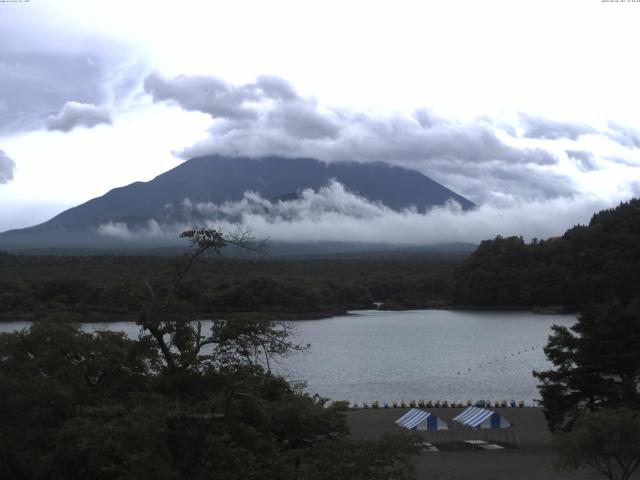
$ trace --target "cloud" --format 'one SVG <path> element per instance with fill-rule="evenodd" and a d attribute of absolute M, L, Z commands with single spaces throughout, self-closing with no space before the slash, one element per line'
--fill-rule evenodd
<path fill-rule="evenodd" d="M 373 202 L 346 190 L 343 185 L 333 179 L 327 186 L 320 188 L 317 192 L 312 189 L 305 189 L 294 200 L 280 201 L 271 201 L 263 198 L 260 194 L 253 192 L 246 192 L 242 200 L 235 202 L 226 202 L 218 205 L 210 203 L 198 203 L 194 205 L 183 201 L 183 208 L 188 205 L 195 211 L 201 215 L 218 217 L 221 213 L 225 218 L 240 219 L 245 215 L 253 216 L 258 215 L 270 222 L 279 221 L 291 222 L 306 219 L 312 219 L 317 220 L 328 214 L 334 214 L 359 219 L 373 219 L 382 211 L 392 210 L 380 203 Z"/>
<path fill-rule="evenodd" d="M 499 234 L 506 236 L 521 235 L 529 239 L 533 237 L 546 237 L 558 235 L 577 223 L 587 222 L 593 212 L 602 206 L 602 202 L 585 199 L 572 204 L 561 199 L 513 204 L 506 208 L 484 205 L 471 211 L 464 212 L 455 204 L 435 208 L 424 215 L 413 211 L 395 212 L 383 207 L 371 205 L 365 211 L 370 215 L 352 216 L 336 210 L 306 217 L 301 211 L 299 219 L 287 220 L 282 217 L 271 218 L 254 214 L 244 214 L 242 225 L 251 225 L 257 234 L 279 241 L 335 241 L 368 242 L 407 245 L 423 245 L 452 242 L 466 242 L 477 243 L 484 239 L 492 238 Z M 551 221 L 549 212 L 554 213 Z"/>
<path fill-rule="evenodd" d="M 476 242 L 497 236 L 523 235 L 526 239 L 556 236 L 575 225 L 587 223 L 595 211 L 612 206 L 626 198 L 637 185 L 631 183 L 618 198 L 606 200 L 584 195 L 570 199 L 558 198 L 530 202 L 516 201 L 505 207 L 495 204 L 486 204 L 465 212 L 458 204 L 452 202 L 424 213 L 409 209 L 399 212 L 349 192 L 335 180 L 317 191 L 305 190 L 295 199 L 284 201 L 271 201 L 254 192 L 246 192 L 241 201 L 216 204 L 187 201 L 181 203 L 180 208 L 191 212 L 199 222 L 227 231 L 251 227 L 256 236 L 280 242 L 356 242 L 407 245 L 425 245 L 449 242 Z M 105 224 L 98 229 L 102 234 L 122 238 L 176 238 L 179 233 L 193 224 L 188 218 L 180 222 L 160 224 L 153 219 L 141 227 L 133 228 L 123 224 Z"/>
<path fill-rule="evenodd" d="M 291 113 L 302 119 L 306 115 L 312 115 L 313 111 L 304 112 L 304 104 L 291 84 L 278 77 L 265 75 L 258 76 L 257 82 L 236 86 L 214 76 L 200 75 L 183 75 L 173 78 L 167 78 L 156 72 L 152 72 L 144 80 L 144 89 L 156 102 L 167 101 L 176 104 L 189 111 L 197 111 L 208 114 L 212 117 L 231 121 L 256 120 L 258 116 L 258 104 L 263 103 L 268 100 L 282 102 L 292 106 Z M 315 121 L 320 122 L 321 118 Z"/>
<path fill-rule="evenodd" d="M 608 126 L 610 130 L 607 135 L 611 139 L 624 146 L 630 148 L 640 148 L 640 132 L 628 127 L 623 126 L 614 122 L 609 122 Z"/>
<path fill-rule="evenodd" d="M 561 122 L 552 120 L 537 116 L 521 113 L 520 116 L 520 122 L 524 130 L 524 136 L 528 138 L 554 140 L 566 138 L 567 139 L 576 140 L 582 135 L 597 133 L 599 132 L 591 126 L 581 123 Z"/>
<path fill-rule="evenodd" d="M 292 84 L 285 80 L 279 77 L 271 75 L 259 75 L 253 87 L 259 89 L 265 97 L 278 100 L 290 101 L 299 99 L 299 96 Z"/>
<path fill-rule="evenodd" d="M 260 77 L 256 83 L 234 87 L 212 76 L 183 76 L 167 79 L 154 72 L 145 79 L 145 89 L 157 101 L 173 101 L 186 109 L 203 112 L 223 121 L 213 125 L 211 138 L 185 150 L 185 157 L 213 153 L 230 154 L 247 153 L 251 156 L 288 155 L 301 157 L 310 155 L 325 160 L 387 161 L 396 159 L 411 160 L 463 158 L 474 162 L 503 161 L 523 164 L 554 165 L 558 160 L 542 149 L 519 149 L 504 144 L 487 124 L 482 122 L 463 124 L 437 117 L 424 110 L 417 110 L 412 118 L 398 114 L 389 116 L 375 116 L 343 109 L 337 110 L 321 109 L 315 99 L 303 99 L 289 86 L 287 95 L 274 95 L 274 90 L 266 86 L 276 81 L 275 77 Z M 289 85 L 283 80 L 278 80 L 279 85 Z M 326 138 L 334 141 L 324 142 Z"/>
<path fill-rule="evenodd" d="M 122 222 L 107 222 L 98 226 L 97 231 L 99 234 L 108 237 L 116 238 L 121 239 L 133 239 L 133 234 L 126 223 Z"/>
<path fill-rule="evenodd" d="M 59 113 L 48 117 L 45 124 L 46 129 L 67 132 L 81 126 L 91 128 L 101 124 L 112 124 L 111 114 L 108 108 L 104 107 L 98 107 L 92 104 L 81 103 L 73 101 L 68 101 L 63 107 Z"/>
<path fill-rule="evenodd" d="M 577 150 L 566 150 L 567 157 L 572 160 L 576 161 L 582 171 L 591 171 L 599 169 L 594 156 L 592 152 Z"/>
<path fill-rule="evenodd" d="M 505 182 L 507 174 L 514 179 L 525 180 L 526 184 L 507 190 L 511 193 L 527 193 L 528 198 L 545 197 L 548 191 L 574 193 L 566 186 L 571 183 L 547 172 L 548 168 L 557 164 L 557 159 L 546 150 L 531 148 L 519 149 L 506 144 L 485 124 L 441 121 L 425 129 L 416 119 L 400 115 L 376 116 L 342 111 L 325 114 L 326 128 L 312 128 L 307 122 L 298 122 L 290 111 L 278 107 L 251 123 L 220 122 L 212 127 L 208 138 L 181 151 L 182 158 L 190 158 L 215 153 L 220 155 L 259 157 L 271 155 L 290 157 L 309 157 L 327 161 L 385 162 L 417 170 L 477 202 L 483 201 L 487 191 L 500 191 L 514 182 Z M 479 189 L 466 189 L 478 179 L 480 174 L 485 184 Z M 491 171 L 503 173 L 501 179 L 489 175 Z M 548 182 L 559 180 L 563 183 L 556 188 Z M 274 110 L 279 117 L 277 121 L 273 121 Z M 536 186 L 543 186 L 541 190 L 535 191 Z"/>
<path fill-rule="evenodd" d="M 0 112 L 0 133 L 22 132 L 40 128 L 48 116 L 56 113 L 65 102 L 75 99 L 80 102 L 104 102 L 107 98 L 107 94 L 103 87 L 103 73 L 101 67 L 88 63 L 85 56 L 57 54 L 29 53 L 8 55 L 3 53 L 0 45 L 0 91 L 7 108 Z"/>
<path fill-rule="evenodd" d="M 255 89 L 248 85 L 237 87 L 227 83 L 215 77 L 202 75 L 190 76 L 182 75 L 169 80 L 156 72 L 152 72 L 144 80 L 144 90 L 151 95 L 154 101 L 169 101 L 177 104 L 189 111 L 198 111 L 209 114 L 214 118 L 221 118 L 233 120 L 253 119 L 257 116 L 255 110 L 246 104 L 259 99 L 258 93 Z"/>
<path fill-rule="evenodd" d="M 624 158 L 612 156 L 605 156 L 604 159 L 617 164 L 622 165 L 629 167 L 636 168 L 640 167 L 640 162 L 638 159 Z"/>
<path fill-rule="evenodd" d="M 97 35 L 93 32 L 82 32 L 78 25 L 60 25 L 49 18 L 43 18 L 43 9 L 29 9 L 30 13 L 0 16 L 0 29 L 3 33 L 3 40 L 0 44 L 0 136 L 30 131 L 43 128 L 48 118 L 59 113 L 62 106 L 71 101 L 84 104 L 103 105 L 119 105 L 127 102 L 139 87 L 147 69 L 130 45 L 114 39 Z"/>
<path fill-rule="evenodd" d="M 13 175 L 15 168 L 15 163 L 4 151 L 0 149 L 0 184 L 4 184 L 8 183 L 13 179 Z"/>
<path fill-rule="evenodd" d="M 273 109 L 268 114 L 267 122 L 288 135 L 294 138 L 315 140 L 322 139 L 334 139 L 339 135 L 341 128 L 340 124 L 332 118 L 330 113 L 324 114 L 318 111 L 314 104 L 303 100 L 299 100 L 294 102 L 290 102 Z"/>
<path fill-rule="evenodd" d="M 555 172 L 537 168 L 531 165 L 517 166 L 513 167 L 508 165 L 498 163 L 490 165 L 477 164 L 473 165 L 458 162 L 456 163 L 442 164 L 438 167 L 443 170 L 443 176 L 450 180 L 449 184 L 456 185 L 460 191 L 479 192 L 483 201 L 478 203 L 491 203 L 505 205 L 520 201 L 536 201 L 550 199 L 564 198 L 568 199 L 579 193 L 578 189 L 571 177 Z"/>
<path fill-rule="evenodd" d="M 165 238 L 169 237 L 178 238 L 179 233 L 187 229 L 185 227 L 178 231 L 175 231 L 175 225 L 163 231 L 159 223 L 154 219 L 148 219 L 144 224 L 135 228 L 131 228 L 124 222 L 107 222 L 98 226 L 96 230 L 98 234 L 108 237 L 124 240 L 134 240 L 142 238 Z"/>
<path fill-rule="evenodd" d="M 234 85 L 213 76 L 184 76 L 167 78 L 158 73 L 153 73 L 145 78 L 144 86 L 155 102 L 172 102 L 187 110 L 207 113 L 214 120 L 207 138 L 178 152 L 184 159 L 211 154 L 238 156 L 261 157 L 274 155 L 288 157 L 310 157 L 329 162 L 337 161 L 384 162 L 416 169 L 477 202 L 485 200 L 489 194 L 508 188 L 507 195 L 521 194 L 532 199 L 574 194 L 572 184 L 549 171 L 558 164 L 558 158 L 542 148 L 523 148 L 510 145 L 498 136 L 492 124 L 484 118 L 465 122 L 441 117 L 426 109 L 418 109 L 413 114 L 391 113 L 378 114 L 323 106 L 315 99 L 300 96 L 291 84 L 277 77 L 260 76 L 254 83 Z M 471 190 L 467 188 L 476 183 L 480 169 L 484 188 Z M 491 171 L 500 173 L 499 179 L 485 173 Z M 518 185 L 518 181 L 525 181 L 526 185 Z"/>

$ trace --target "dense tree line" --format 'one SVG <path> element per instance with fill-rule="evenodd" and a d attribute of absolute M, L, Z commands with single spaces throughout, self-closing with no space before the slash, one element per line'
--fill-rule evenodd
<path fill-rule="evenodd" d="M 472 255 L 454 254 L 367 255 L 324 258 L 281 259 L 256 256 L 242 259 L 216 258 L 194 266 L 191 280 L 182 283 L 173 306 L 181 312 L 197 312 L 204 316 L 256 313 L 274 318 L 310 318 L 335 314 L 349 309 L 370 308 L 374 302 L 381 302 L 388 309 L 460 307 L 513 308 L 549 307 L 575 311 L 589 302 L 600 302 L 613 295 L 624 301 L 637 295 L 640 283 L 640 201 L 632 200 L 613 209 L 595 213 L 588 226 L 576 226 L 560 237 L 526 243 L 521 237 L 500 237 L 482 242 Z M 163 283 L 172 270 L 176 258 L 168 257 L 112 255 L 90 256 L 38 256 L 14 255 L 0 252 L 0 318 L 38 318 L 88 320 L 130 315 L 136 308 L 123 293 L 123 285 L 148 281 Z"/>
<path fill-rule="evenodd" d="M 500 237 L 482 242 L 474 253 L 467 258 L 455 271 L 451 281 L 450 300 L 454 305 L 495 307 L 499 306 L 530 307 L 555 305 L 574 310 L 590 302 L 600 302 L 614 295 L 625 302 L 640 292 L 640 200 L 636 199 L 609 210 L 604 210 L 593 215 L 589 225 L 573 227 L 561 237 L 527 243 L 520 237 Z"/>
<path fill-rule="evenodd" d="M 444 303 L 446 279 L 458 262 L 460 256 L 416 255 L 400 256 L 329 259 L 270 259 L 255 255 L 249 259 L 211 258 L 194 265 L 190 277 L 181 283 L 175 294 L 174 309 L 186 313 L 199 313 L 202 318 L 256 314 L 273 318 L 310 318 L 335 314 L 351 309 L 372 308 L 374 302 L 386 302 L 391 309 Z M 168 280 L 178 259 L 169 257 L 105 255 L 97 256 L 31 256 L 0 253 L 0 318 L 31 318 L 57 320 L 95 320 L 131 317 L 137 307 L 125 293 L 127 285 L 148 282 L 159 285 Z"/>

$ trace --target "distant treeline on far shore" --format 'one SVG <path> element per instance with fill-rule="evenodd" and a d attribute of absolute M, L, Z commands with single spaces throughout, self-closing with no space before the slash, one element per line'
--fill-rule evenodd
<path fill-rule="evenodd" d="M 175 311 L 200 317 L 260 315 L 283 319 L 324 317 L 353 309 L 373 308 L 378 301 L 387 309 L 436 308 L 537 308 L 542 310 L 573 311 L 590 302 L 602 301 L 614 292 L 623 300 L 637 295 L 640 284 L 640 200 L 632 200 L 613 209 L 595 213 L 588 226 L 576 226 L 557 238 L 527 242 L 520 237 L 497 238 L 482 242 L 472 255 L 415 253 L 410 255 L 372 255 L 337 258 L 276 259 L 262 258 L 249 259 L 209 258 L 197 264 L 176 292 Z M 0 318 L 15 319 L 19 318 L 82 321 L 128 319 L 139 310 L 126 293 L 133 286 L 149 282 L 160 287 L 174 274 L 176 259 L 164 257 L 107 255 L 91 256 L 49 256 L 17 255 L 0 252 Z"/>

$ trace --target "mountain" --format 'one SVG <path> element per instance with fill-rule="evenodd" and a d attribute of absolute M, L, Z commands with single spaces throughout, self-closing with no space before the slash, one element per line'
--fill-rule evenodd
<path fill-rule="evenodd" d="M 0 233 L 0 248 L 15 247 L 83 246 L 101 247 L 115 240 L 96 233 L 102 224 L 124 224 L 133 228 L 146 224 L 152 219 L 160 224 L 186 222 L 196 223 L 204 219 L 205 215 L 191 208 L 187 215 L 184 207 L 204 204 L 213 206 L 218 219 L 230 218 L 228 214 L 215 209 L 216 204 L 241 201 L 246 192 L 254 192 L 272 202 L 292 202 L 298 200 L 305 189 L 318 191 L 335 180 L 348 191 L 397 211 L 412 207 L 422 212 L 452 200 L 459 203 L 463 209 L 474 208 L 472 202 L 416 171 L 381 163 L 334 162 L 329 164 L 314 159 L 268 157 L 259 159 L 213 156 L 206 156 L 189 160 L 147 182 L 138 182 L 111 190 L 107 194 L 65 211 L 44 223 L 33 227 Z M 205 218 L 212 219 L 210 210 Z"/>

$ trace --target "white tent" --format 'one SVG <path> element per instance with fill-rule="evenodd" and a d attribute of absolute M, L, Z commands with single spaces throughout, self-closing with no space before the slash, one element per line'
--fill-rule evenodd
<path fill-rule="evenodd" d="M 398 425 L 409 430 L 428 431 L 448 430 L 448 425 L 443 420 L 427 411 L 413 408 L 410 411 L 394 422 Z"/>
<path fill-rule="evenodd" d="M 453 421 L 478 429 L 498 429 L 511 427 L 513 424 L 496 412 L 482 408 L 476 407 L 469 407 L 453 419 Z"/>

